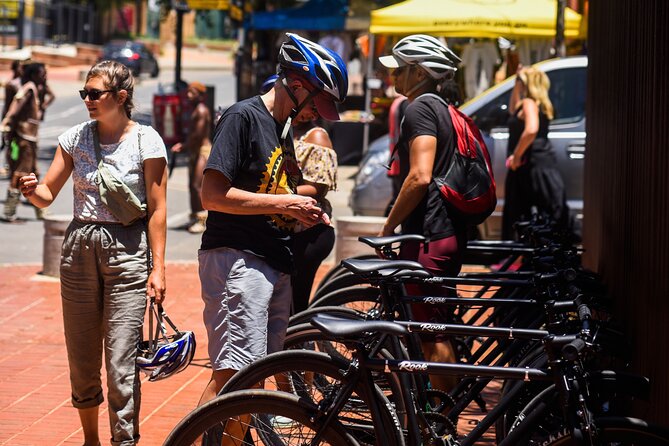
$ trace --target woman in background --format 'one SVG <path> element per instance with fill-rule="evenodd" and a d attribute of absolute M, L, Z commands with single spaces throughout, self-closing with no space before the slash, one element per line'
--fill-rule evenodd
<path fill-rule="evenodd" d="M 305 132 L 300 136 L 295 138 L 294 143 L 296 157 L 303 175 L 303 183 L 298 188 L 298 194 L 311 196 L 317 200 L 319 207 L 332 219 L 332 206 L 326 198 L 328 191 L 336 190 L 337 172 L 337 155 L 333 148 L 332 143 L 326 130 L 312 123 L 308 123 L 295 129 L 296 133 Z M 302 230 L 298 227 L 292 238 L 295 270 L 292 276 L 293 296 L 293 312 L 297 313 L 304 310 L 308 307 L 312 287 L 315 276 L 322 262 L 331 252 L 335 242 L 335 232 L 332 226 L 320 223 L 310 228 Z"/>
<path fill-rule="evenodd" d="M 505 184 L 505 199 L 502 234 L 503 239 L 515 239 L 514 222 L 531 217 L 531 209 L 534 205 L 540 213 L 544 213 L 561 226 L 566 227 L 568 219 L 568 208 L 566 202 L 566 194 L 563 180 L 556 166 L 556 157 L 548 137 L 549 123 L 554 117 L 554 110 L 548 95 L 550 81 L 545 73 L 533 68 L 519 67 L 515 85 L 510 98 L 509 111 L 511 115 L 509 122 L 509 135 L 506 164 L 508 169 Z"/>

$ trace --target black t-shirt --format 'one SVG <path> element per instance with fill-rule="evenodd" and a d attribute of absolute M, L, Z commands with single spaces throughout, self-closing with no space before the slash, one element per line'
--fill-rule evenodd
<path fill-rule="evenodd" d="M 413 138 L 423 135 L 429 135 L 437 138 L 437 145 L 433 171 L 433 178 L 444 174 L 457 146 L 456 137 L 453 130 L 452 123 L 447 107 L 438 98 L 427 96 L 420 96 L 407 107 L 402 125 L 398 151 L 400 163 L 400 177 L 403 182 L 409 173 L 409 143 Z M 456 221 L 449 215 L 442 197 L 433 180 L 429 186 L 426 195 L 402 224 L 402 234 L 421 234 L 428 240 L 436 240 L 452 236 L 458 230 L 464 230 L 465 226 Z"/>
<path fill-rule="evenodd" d="M 279 136 L 283 126 L 274 120 L 258 95 L 231 106 L 221 118 L 216 128 L 210 156 L 205 171 L 211 169 L 221 172 L 231 181 L 233 187 L 255 193 L 278 194 L 296 193 L 301 174 L 295 156 L 291 134 L 287 137 L 283 147 Z M 226 247 L 242 250 L 261 257 L 272 267 L 288 274 L 292 268 L 292 255 L 290 249 L 290 235 L 297 221 L 284 215 L 239 215 L 210 211 L 202 241 L 201 249 L 205 250 Z"/>

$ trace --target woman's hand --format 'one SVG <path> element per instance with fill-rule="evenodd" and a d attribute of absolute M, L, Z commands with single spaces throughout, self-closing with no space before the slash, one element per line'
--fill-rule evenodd
<path fill-rule="evenodd" d="M 517 157 L 513 154 L 511 154 L 506 160 L 506 167 L 511 170 L 514 171 L 518 169 L 522 164 L 521 157 Z"/>
<path fill-rule="evenodd" d="M 26 175 L 19 178 L 19 185 L 22 195 L 27 198 L 33 195 L 37 187 L 38 183 L 35 173 L 31 173 L 28 175 Z"/>
<path fill-rule="evenodd" d="M 382 229 L 377 235 L 377 237 L 384 237 L 388 236 L 395 235 L 394 230 L 394 228 L 390 228 L 389 226 L 385 225 L 384 225 Z M 385 255 L 382 250 L 376 249 L 376 254 L 379 258 L 384 259 L 388 258 Z"/>
<path fill-rule="evenodd" d="M 154 300 L 157 304 L 161 304 L 165 300 L 166 286 L 166 282 L 165 277 L 164 268 L 154 268 L 151 272 L 148 278 L 147 283 L 147 297 Z"/>

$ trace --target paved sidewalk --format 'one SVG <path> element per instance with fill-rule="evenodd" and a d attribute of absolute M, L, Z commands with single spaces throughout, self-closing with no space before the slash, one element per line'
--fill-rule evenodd
<path fill-rule="evenodd" d="M 67 362 L 62 329 L 62 318 L 59 281 L 40 276 L 41 265 L 27 266 L 1 265 L 0 270 L 0 350 L 4 353 L 0 359 L 0 445 L 80 445 L 84 442 L 76 411 L 71 405 Z M 169 292 L 164 308 L 179 327 L 195 331 L 198 344 L 194 362 L 184 372 L 166 380 L 150 383 L 143 378 L 141 422 L 142 445 L 151 446 L 160 445 L 173 426 L 196 405 L 210 374 L 207 364 L 206 337 L 201 319 L 202 307 L 196 263 L 172 263 L 167 266 Z M 108 444 L 109 423 L 106 402 L 100 409 L 100 429 L 103 445 Z"/>
<path fill-rule="evenodd" d="M 219 69 L 223 71 L 231 71 L 233 67 L 234 56 L 230 50 L 218 50 L 208 49 L 203 47 L 197 48 L 184 47 L 182 50 L 182 70 L 204 70 Z M 48 67 L 48 77 L 49 81 L 77 81 L 82 80 L 81 75 L 86 73 L 91 65 L 72 65 L 67 67 Z M 173 44 L 167 44 L 162 49 L 162 54 L 156 55 L 161 71 L 170 71 L 174 70 L 176 61 L 176 51 Z M 0 71 L 0 80 L 4 81 L 10 77 L 10 71 Z"/>

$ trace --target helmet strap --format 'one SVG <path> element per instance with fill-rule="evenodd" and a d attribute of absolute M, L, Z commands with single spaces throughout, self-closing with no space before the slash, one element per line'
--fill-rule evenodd
<path fill-rule="evenodd" d="M 284 75 L 281 75 L 281 81 L 283 85 L 284 89 L 292 101 L 294 105 L 285 123 L 281 135 L 281 139 L 283 143 L 286 138 L 292 122 L 311 99 L 321 92 L 317 89 L 310 91 L 308 96 L 300 104 L 292 92 Z"/>
<path fill-rule="evenodd" d="M 425 78 L 419 82 L 412 87 L 412 88 L 405 92 L 405 96 L 410 97 L 417 91 L 428 83 L 428 80 L 429 79 Z"/>
<path fill-rule="evenodd" d="M 153 298 L 150 302 L 149 311 L 149 345 L 151 350 L 153 351 L 157 350 L 158 342 L 159 338 L 162 338 L 166 342 L 170 341 L 169 340 L 164 322 L 165 320 L 177 334 L 181 333 L 173 322 L 169 318 L 160 304 L 155 304 Z M 153 322 L 154 316 L 156 319 L 156 327 L 154 332 L 153 328 Z"/>

